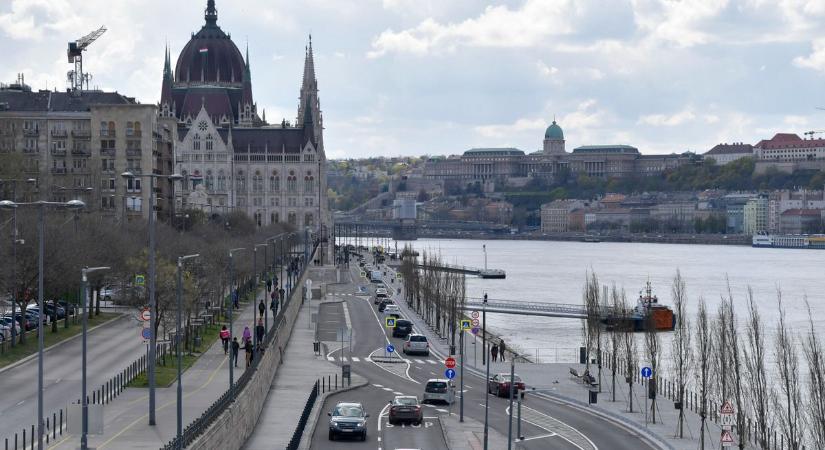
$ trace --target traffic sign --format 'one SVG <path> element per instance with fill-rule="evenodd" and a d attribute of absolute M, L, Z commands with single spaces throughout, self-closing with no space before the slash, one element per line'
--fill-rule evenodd
<path fill-rule="evenodd" d="M 452 357 L 447 357 L 445 360 L 445 365 L 448 369 L 452 369 L 456 366 L 456 362 L 454 358 Z"/>
<path fill-rule="evenodd" d="M 476 327 L 477 327 L 481 324 L 480 323 L 478 319 L 473 319 L 472 321 L 472 325 Z"/>
<path fill-rule="evenodd" d="M 366 272 L 362 271 L 361 273 L 360 271 L 360 275 L 362 278 L 366 278 Z"/>
<path fill-rule="evenodd" d="M 649 367 L 643 367 L 641 370 L 641 375 L 642 377 L 647 379 L 652 377 L 652 369 Z"/>
<path fill-rule="evenodd" d="M 396 319 L 393 317 L 387 317 L 385 320 L 385 326 L 388 328 L 394 328 L 396 325 Z"/>
<path fill-rule="evenodd" d="M 735 411 L 732 405 L 729 400 L 728 402 L 727 399 L 722 405 L 720 409 L 720 413 L 724 415 L 731 415 L 735 413 Z"/>
<path fill-rule="evenodd" d="M 393 345 L 392 344 L 388 344 L 386 348 L 387 353 L 391 353 L 395 352 L 395 349 Z"/>
<path fill-rule="evenodd" d="M 150 310 L 149 308 L 145 308 L 141 311 L 140 316 L 140 320 L 145 321 L 149 321 L 151 318 Z"/>
<path fill-rule="evenodd" d="M 447 369 L 445 372 L 445 377 L 448 379 L 452 379 L 455 377 L 456 373 L 454 369 Z"/>
<path fill-rule="evenodd" d="M 730 431 L 728 430 L 722 430 L 721 437 L 721 442 L 723 447 L 731 447 L 734 442 L 733 437 Z"/>
<path fill-rule="evenodd" d="M 735 411 L 730 401 L 725 401 L 720 408 L 720 426 L 725 430 L 731 430 L 735 423 Z"/>
<path fill-rule="evenodd" d="M 473 311 L 471 312 L 471 316 L 473 319 L 477 319 L 479 316 L 479 312 L 477 311 Z"/>
<path fill-rule="evenodd" d="M 148 340 L 151 339 L 151 328 L 142 328 L 141 335 L 144 340 Z"/>
<path fill-rule="evenodd" d="M 135 274 L 135 285 L 138 286 L 144 286 L 145 284 L 145 276 L 141 274 L 137 274 L 136 276 Z"/>
<path fill-rule="evenodd" d="M 477 335 L 479 333 L 480 329 L 476 326 L 474 326 L 471 330 L 472 334 Z"/>
<path fill-rule="evenodd" d="M 460 322 L 460 326 L 461 330 L 466 330 L 472 328 L 471 321 L 467 319 L 462 319 Z"/>

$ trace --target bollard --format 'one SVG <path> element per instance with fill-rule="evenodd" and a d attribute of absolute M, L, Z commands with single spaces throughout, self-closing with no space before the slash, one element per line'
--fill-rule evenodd
<path fill-rule="evenodd" d="M 61 407 L 60 412 L 60 434 L 62 437 L 63 427 L 63 410 Z"/>
<path fill-rule="evenodd" d="M 53 413 L 52 424 L 52 438 L 55 439 L 56 437 L 57 430 L 56 427 L 56 413 Z"/>
<path fill-rule="evenodd" d="M 338 387 L 338 377 L 336 372 L 335 377 L 335 388 L 337 391 Z"/>
<path fill-rule="evenodd" d="M 26 431 L 24 428 L 23 432 L 22 441 L 22 446 L 25 450 L 26 446 L 27 448 L 26 443 Z"/>
<path fill-rule="evenodd" d="M 46 443 L 47 445 L 50 441 L 50 437 L 49 432 L 50 428 L 49 423 L 49 419 L 47 416 L 45 422 L 45 427 L 44 432 Z"/>

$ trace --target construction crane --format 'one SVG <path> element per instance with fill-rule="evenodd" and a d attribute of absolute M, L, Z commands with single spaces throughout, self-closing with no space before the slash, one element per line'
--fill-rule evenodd
<path fill-rule="evenodd" d="M 86 83 L 87 90 L 90 77 L 84 76 L 83 70 L 82 53 L 87 47 L 108 30 L 105 26 L 101 26 L 100 28 L 84 36 L 73 42 L 69 42 L 67 52 L 68 62 L 74 64 L 74 70 L 68 73 L 68 80 L 72 91 L 79 94 L 82 91 L 84 80 Z"/>
<path fill-rule="evenodd" d="M 813 130 L 802 133 L 807 136 L 808 136 L 809 139 L 813 139 L 814 138 L 813 136 L 817 134 L 825 133 L 825 130 Z"/>

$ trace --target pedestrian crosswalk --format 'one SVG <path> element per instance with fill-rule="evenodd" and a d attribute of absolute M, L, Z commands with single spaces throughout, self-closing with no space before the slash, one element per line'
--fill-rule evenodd
<path fill-rule="evenodd" d="M 399 360 L 410 364 L 427 366 L 428 365 L 438 365 L 443 363 L 430 358 L 427 359 L 421 358 L 398 358 L 394 356 L 387 356 L 386 358 L 379 356 L 375 357 L 375 362 L 386 362 L 389 360 Z M 346 363 L 351 362 L 355 363 L 364 362 L 371 362 L 374 360 L 368 356 L 330 356 L 325 357 L 330 362 L 341 362 Z"/>

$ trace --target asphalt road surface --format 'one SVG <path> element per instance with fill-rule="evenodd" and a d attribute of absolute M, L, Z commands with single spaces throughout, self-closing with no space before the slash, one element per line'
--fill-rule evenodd
<path fill-rule="evenodd" d="M 415 395 L 422 399 L 424 382 L 432 378 L 444 378 L 443 356 L 432 353 L 428 356 L 400 355 L 409 362 L 388 364 L 379 362 L 388 343 L 400 351 L 404 340 L 388 336 L 383 325 L 383 318 L 369 297 L 352 295 L 358 292 L 358 286 L 350 285 L 329 286 L 331 295 L 339 294 L 346 307 L 344 320 L 350 323 L 342 324 L 332 318 L 327 325 L 331 328 L 350 325 L 353 331 L 352 350 L 346 344 L 342 354 L 339 346 L 330 347 L 328 356 L 341 365 L 343 359 L 352 366 L 352 370 L 370 381 L 368 386 L 328 397 L 324 405 L 323 415 L 314 432 L 312 443 L 312 449 L 344 448 L 415 449 L 445 449 L 446 445 L 436 414 L 459 414 L 458 398 L 453 405 L 426 405 L 424 411 L 427 421 L 420 427 L 401 426 L 387 427 L 385 414 L 388 403 L 395 395 Z M 603 421 L 590 414 L 535 394 L 527 393 L 522 410 L 522 433 L 526 439 L 515 448 L 532 450 L 557 449 L 588 449 L 642 450 L 652 448 L 637 436 L 608 422 Z M 327 413 L 339 401 L 362 402 L 369 415 L 367 441 L 328 441 Z M 464 384 L 465 393 L 464 416 L 484 422 L 486 380 L 481 376 L 465 371 Z M 507 436 L 509 399 L 491 396 L 489 400 L 489 423 L 491 428 Z M 359 279 L 357 265 L 351 264 L 355 279 Z M 319 324 L 323 324 L 326 318 L 322 315 Z"/>
<path fill-rule="evenodd" d="M 139 336 L 140 327 L 135 318 L 124 316 L 89 333 L 87 337 L 87 386 L 90 391 L 99 387 L 145 352 L 145 346 Z M 37 423 L 37 357 L 21 365 L 0 373 L 0 385 L 2 389 L 0 396 L 0 441 L 8 437 L 12 441 L 15 432 L 19 433 Z M 44 412 L 50 419 L 54 413 L 81 398 L 81 357 L 82 341 L 79 337 L 44 353 Z"/>

